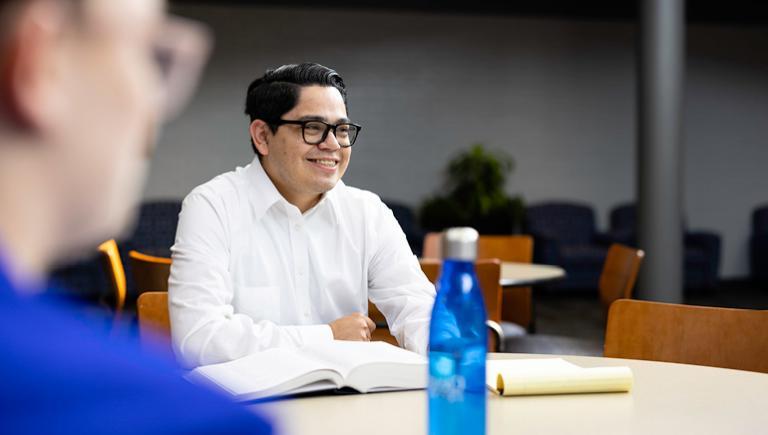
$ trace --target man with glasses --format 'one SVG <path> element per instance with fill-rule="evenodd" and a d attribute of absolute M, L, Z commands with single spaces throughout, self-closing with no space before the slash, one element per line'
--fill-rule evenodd
<path fill-rule="evenodd" d="M 362 128 L 348 118 L 345 84 L 337 72 L 316 63 L 281 66 L 249 84 L 245 110 L 250 119 L 249 133 L 256 156 L 250 165 L 219 176 L 193 190 L 185 199 L 179 221 L 169 283 L 170 309 L 174 345 L 184 364 L 189 367 L 222 362 L 273 347 L 299 347 L 304 344 L 326 340 L 369 340 L 376 325 L 366 315 L 369 298 L 385 314 L 391 331 L 401 345 L 416 352 L 426 353 L 429 319 L 435 291 L 423 273 L 391 211 L 374 194 L 347 186 L 341 181 Z"/>
<path fill-rule="evenodd" d="M 133 433 L 269 433 L 269 426 L 254 414 L 210 392 L 201 391 L 184 381 L 171 360 L 138 352 L 138 343 L 104 335 L 71 306 L 54 299 L 45 288 L 46 273 L 54 266 L 95 250 L 99 243 L 124 231 L 135 210 L 157 125 L 184 105 L 207 54 L 207 34 L 199 25 L 167 17 L 160 0 L 3 0 L 0 4 L 0 350 L 0 434 Z"/>

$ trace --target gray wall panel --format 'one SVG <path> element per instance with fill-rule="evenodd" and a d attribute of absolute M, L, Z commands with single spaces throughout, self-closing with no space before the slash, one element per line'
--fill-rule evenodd
<path fill-rule="evenodd" d="M 528 202 L 565 198 L 593 203 L 602 229 L 607 225 L 607 213 L 614 204 L 631 199 L 635 191 L 635 117 L 634 26 L 626 23 L 544 20 L 504 17 L 195 6 L 186 6 L 176 11 L 209 22 L 217 34 L 217 46 L 198 95 L 184 116 L 165 128 L 148 182 L 146 198 L 184 197 L 193 187 L 252 159 L 243 110 L 245 86 L 267 68 L 289 62 L 316 61 L 338 69 L 349 85 L 350 115 L 365 126 L 356 146 L 345 182 L 414 205 L 440 188 L 443 166 L 455 153 L 478 141 L 492 148 L 504 148 L 516 159 L 517 167 L 508 185 L 509 193 L 522 194 Z M 768 35 L 762 30 L 694 26 L 689 37 L 688 88 L 686 92 L 685 209 L 690 226 L 714 229 L 724 236 L 723 276 L 736 277 L 747 274 L 746 244 L 748 215 L 755 203 L 768 202 L 768 180 L 763 174 L 768 152 Z"/>

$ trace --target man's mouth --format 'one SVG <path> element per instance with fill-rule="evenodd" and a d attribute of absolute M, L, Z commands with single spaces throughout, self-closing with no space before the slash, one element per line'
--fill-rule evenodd
<path fill-rule="evenodd" d="M 311 158 L 307 160 L 318 165 L 328 168 L 335 168 L 337 167 L 339 162 L 337 160 L 324 158 L 312 159 Z"/>

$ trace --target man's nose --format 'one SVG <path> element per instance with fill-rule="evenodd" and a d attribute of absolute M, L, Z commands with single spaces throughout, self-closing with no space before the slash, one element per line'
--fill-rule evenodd
<path fill-rule="evenodd" d="M 323 150 L 327 150 L 334 151 L 341 148 L 341 147 L 335 135 L 335 131 L 332 129 L 330 129 L 327 134 L 324 140 L 317 145 L 317 147 Z"/>

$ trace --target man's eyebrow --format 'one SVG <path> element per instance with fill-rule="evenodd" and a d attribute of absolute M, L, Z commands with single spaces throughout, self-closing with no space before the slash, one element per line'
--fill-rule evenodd
<path fill-rule="evenodd" d="M 324 122 L 329 123 L 328 119 L 322 116 L 312 115 L 306 115 L 301 117 L 297 120 L 302 121 L 320 121 Z M 343 117 L 338 119 L 334 122 L 337 124 L 344 123 L 350 123 L 351 121 L 348 117 Z"/>
<path fill-rule="evenodd" d="M 314 115 L 306 115 L 301 117 L 297 120 L 302 121 L 326 121 L 325 117 Z"/>

